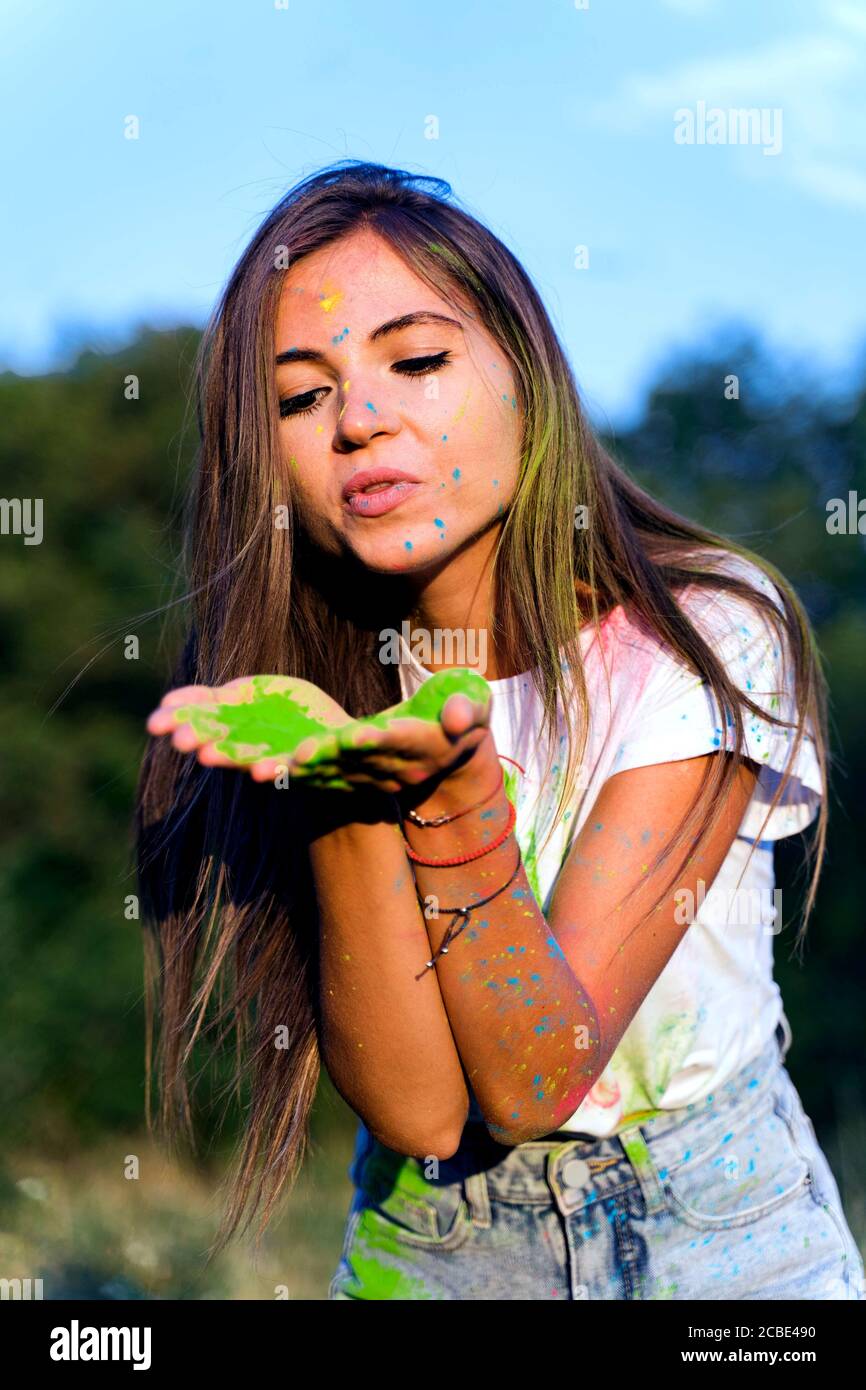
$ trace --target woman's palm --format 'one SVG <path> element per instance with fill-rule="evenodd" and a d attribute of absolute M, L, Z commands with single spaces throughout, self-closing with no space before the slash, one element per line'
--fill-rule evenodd
<path fill-rule="evenodd" d="M 146 722 L 150 734 L 171 734 L 173 746 L 184 752 L 195 752 L 204 765 L 246 769 L 259 782 L 289 772 L 315 784 L 348 790 L 367 782 L 395 792 L 444 770 L 481 737 L 489 719 L 489 687 L 474 671 L 451 669 L 432 676 L 410 699 L 370 717 L 356 720 L 316 685 L 295 677 L 271 675 L 243 676 L 218 687 L 188 686 L 170 691 Z"/>

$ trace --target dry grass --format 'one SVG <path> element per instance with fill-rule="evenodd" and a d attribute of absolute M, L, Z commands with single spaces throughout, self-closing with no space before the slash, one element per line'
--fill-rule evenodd
<path fill-rule="evenodd" d="M 255 1261 L 252 1237 L 237 1242 L 205 1268 L 206 1253 L 218 1225 L 223 1165 L 198 1166 L 178 1160 L 169 1161 L 148 1137 L 136 1136 L 124 1142 L 115 1139 L 92 1150 L 54 1161 L 22 1153 L 6 1157 L 0 1182 L 0 1277 L 42 1278 L 45 1299 L 324 1299 L 338 1259 L 351 1188 L 347 1172 L 352 1139 L 331 1137 L 309 1157 L 297 1185 L 264 1238 Z M 132 1155 L 138 1160 L 138 1178 L 126 1177 Z"/>

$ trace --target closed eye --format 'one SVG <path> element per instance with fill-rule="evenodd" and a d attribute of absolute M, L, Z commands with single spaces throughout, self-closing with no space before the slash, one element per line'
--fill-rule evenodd
<path fill-rule="evenodd" d="M 449 350 L 445 350 L 440 353 L 428 356 L 406 359 L 394 364 L 393 369 L 401 374 L 412 376 L 421 375 L 426 375 L 446 365 L 451 355 Z"/>
<path fill-rule="evenodd" d="M 330 388 L 324 387 L 314 389 L 296 396 L 281 399 L 279 403 L 279 411 L 281 419 L 291 416 L 305 415 L 313 412 L 320 403 L 320 396 L 328 393 Z"/>
<path fill-rule="evenodd" d="M 318 408 L 324 396 L 328 394 L 331 388 L 322 386 L 296 396 L 281 399 L 279 403 L 280 418 L 285 418 L 310 414 Z M 449 362 L 451 355 L 450 349 L 436 354 L 406 359 L 394 363 L 392 369 L 399 374 L 410 376 L 424 376 L 439 370 Z"/>

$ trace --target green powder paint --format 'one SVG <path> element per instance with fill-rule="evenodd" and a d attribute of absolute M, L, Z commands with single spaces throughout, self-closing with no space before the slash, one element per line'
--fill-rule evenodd
<path fill-rule="evenodd" d="M 217 750 L 241 767 L 266 757 L 291 757 L 303 740 L 313 737 L 320 740 L 305 766 L 334 761 L 340 747 L 362 747 L 364 728 L 387 729 L 398 718 L 418 718 L 437 723 L 448 697 L 458 693 L 484 705 L 490 700 L 490 687 L 484 679 L 469 668 L 455 668 L 434 674 L 408 700 L 376 715 L 339 724 L 328 724 L 312 715 L 306 699 L 296 699 L 289 689 L 273 690 L 276 677 L 264 675 L 250 677 L 250 698 L 234 703 L 203 703 L 178 707 L 174 713 L 179 722 L 188 723 L 199 737 L 213 742 Z"/>
<path fill-rule="evenodd" d="M 387 1224 L 372 1208 L 365 1208 L 361 1213 L 346 1260 L 354 1277 L 353 1284 L 342 1289 L 352 1298 L 375 1301 L 394 1300 L 430 1300 L 435 1296 L 425 1287 L 422 1279 L 400 1268 L 400 1261 L 405 1263 L 410 1253 L 409 1248 L 393 1237 L 387 1229 Z"/>
<path fill-rule="evenodd" d="M 542 904 L 542 892 L 539 877 L 539 870 L 537 854 L 536 830 L 534 824 L 530 829 L 528 836 L 521 844 L 521 852 L 524 868 L 536 902 L 540 908 Z"/>
<path fill-rule="evenodd" d="M 515 810 L 517 806 L 518 786 L 519 772 L 510 768 L 503 768 L 503 779 L 507 797 L 515 807 Z"/>
<path fill-rule="evenodd" d="M 623 1118 L 638 1122 L 663 1113 L 656 1105 L 693 1043 L 697 1022 L 695 1014 L 684 1012 L 665 1015 L 655 1026 L 651 1049 L 652 1065 L 648 1064 L 644 1045 L 627 1030 L 609 1061 L 610 1072 L 619 1086 Z"/>
<path fill-rule="evenodd" d="M 542 903 L 542 893 L 540 882 L 537 852 L 538 844 L 535 824 L 533 824 L 525 837 L 518 836 L 523 864 L 531 890 L 539 907 Z M 504 783 L 507 796 L 517 810 L 517 805 L 520 773 L 514 768 L 503 768 Z"/>
<path fill-rule="evenodd" d="M 636 1167 L 641 1164 L 645 1168 L 651 1156 L 648 1147 L 642 1136 L 634 1136 L 619 1134 L 619 1139 L 629 1158 Z"/>
<path fill-rule="evenodd" d="M 341 1284 L 341 1292 L 352 1298 L 372 1300 L 429 1300 L 444 1297 L 439 1291 L 428 1288 L 414 1265 L 423 1258 L 427 1239 L 431 1250 L 437 1249 L 435 1208 L 441 1196 L 436 1183 L 425 1178 L 422 1161 L 374 1144 L 364 1163 L 359 1179 L 362 1196 L 360 1213 L 346 1255 L 346 1262 L 352 1274 L 352 1281 Z M 429 1231 L 421 1234 L 418 1221 L 422 1211 L 431 1223 Z M 413 1246 L 401 1237 L 403 1230 L 411 1233 L 411 1239 L 422 1244 Z M 427 1225 L 427 1219 L 420 1219 L 421 1229 Z"/>

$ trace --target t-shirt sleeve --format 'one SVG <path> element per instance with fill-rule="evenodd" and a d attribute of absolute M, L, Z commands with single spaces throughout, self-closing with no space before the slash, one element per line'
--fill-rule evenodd
<path fill-rule="evenodd" d="M 611 773 L 632 768 L 691 758 L 734 746 L 735 731 L 730 716 L 725 722 L 709 687 L 668 650 L 658 646 L 656 662 L 622 738 Z M 789 722 L 797 719 L 791 668 L 783 635 L 761 610 L 739 596 L 691 588 L 680 596 L 681 605 L 710 644 L 736 686 L 766 712 Z M 738 834 L 772 841 L 803 830 L 816 816 L 823 786 L 812 730 L 808 725 L 781 798 L 765 825 L 767 812 L 788 765 L 797 729 L 776 725 L 743 708 L 744 729 L 741 753 L 759 766 L 758 780 Z M 769 594 L 781 612 L 779 593 L 758 567 L 738 561 L 738 572 Z"/>

